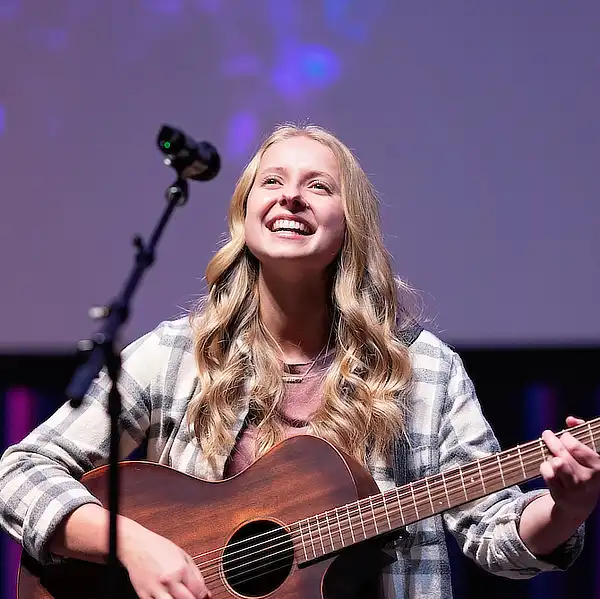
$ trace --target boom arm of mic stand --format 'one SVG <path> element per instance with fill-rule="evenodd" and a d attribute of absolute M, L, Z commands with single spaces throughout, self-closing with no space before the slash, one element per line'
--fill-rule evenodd
<path fill-rule="evenodd" d="M 118 383 L 121 367 L 120 353 L 116 350 L 115 343 L 120 329 L 129 316 L 129 303 L 145 272 L 154 262 L 156 245 L 175 207 L 186 203 L 188 196 L 188 185 L 185 179 L 179 177 L 165 192 L 168 203 L 147 245 L 139 235 L 134 238 L 134 245 L 137 250 L 134 267 L 119 296 L 107 308 L 96 308 L 89 311 L 92 317 L 105 319 L 103 325 L 88 344 L 93 347 L 87 361 L 77 369 L 67 389 L 67 394 L 73 407 L 79 407 L 93 381 L 105 366 L 111 382 L 107 407 L 110 419 L 109 482 L 109 546 L 106 597 L 112 599 L 117 596 L 120 574 L 120 568 L 117 553 L 117 517 L 119 510 L 119 499 L 120 487 L 118 467 L 119 425 L 122 403 L 118 388 Z"/>
<path fill-rule="evenodd" d="M 108 307 L 94 308 L 90 310 L 90 315 L 96 319 L 104 318 L 104 322 L 99 331 L 94 334 L 91 340 L 82 342 L 82 346 L 88 349 L 92 348 L 86 362 L 77 368 L 70 382 L 66 392 L 74 408 L 79 406 L 92 383 L 106 365 L 106 352 L 114 347 L 115 342 L 122 325 L 128 320 L 130 311 L 129 303 L 147 269 L 153 264 L 155 257 L 155 248 L 166 225 L 175 207 L 185 204 L 188 198 L 188 185 L 186 179 L 178 178 L 166 191 L 167 205 L 146 246 L 141 237 L 136 235 L 133 243 L 137 250 L 134 267 L 120 294 Z"/>

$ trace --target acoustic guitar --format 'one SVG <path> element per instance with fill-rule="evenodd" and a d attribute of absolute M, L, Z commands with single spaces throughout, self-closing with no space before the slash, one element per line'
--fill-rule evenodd
<path fill-rule="evenodd" d="M 207 482 L 178 472 L 168 467 L 146 462 L 128 461 L 120 463 L 121 491 L 120 512 L 182 547 L 197 563 L 214 598 L 341 599 L 376 597 L 381 593 L 382 541 L 407 525 L 538 476 L 540 464 L 551 454 L 541 438 L 382 493 L 369 473 L 355 461 L 324 441 L 312 436 L 298 436 L 282 442 L 240 474 L 225 481 Z M 106 566 L 73 559 L 44 567 L 23 551 L 19 570 L 18 599 L 102 599 Z M 82 483 L 108 506 L 108 468 L 103 466 L 83 475 Z M 600 445 L 600 417 L 569 429 L 572 435 L 598 452 Z M 136 597 L 124 568 L 118 598 Z"/>

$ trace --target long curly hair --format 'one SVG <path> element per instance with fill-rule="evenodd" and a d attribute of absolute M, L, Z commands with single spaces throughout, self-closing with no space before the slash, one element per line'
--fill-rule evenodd
<path fill-rule="evenodd" d="M 327 146 L 337 158 L 341 175 L 341 194 L 345 216 L 346 232 L 342 248 L 331 266 L 330 308 L 334 356 L 324 380 L 322 405 L 311 421 L 308 432 L 327 440 L 365 464 L 372 455 L 384 455 L 404 429 L 406 400 L 411 381 L 410 355 L 398 336 L 414 319 L 411 298 L 415 295 L 411 287 L 393 275 L 390 257 L 384 245 L 380 224 L 379 207 L 375 191 L 352 151 L 330 132 L 318 126 L 285 124 L 279 126 L 267 137 L 241 174 L 234 191 L 228 213 L 229 238 L 209 262 L 206 271 L 208 292 L 190 313 L 200 390 L 188 406 L 188 423 L 206 457 L 211 461 L 234 443 L 232 428 L 241 409 L 248 405 L 257 429 L 256 459 L 284 438 L 284 426 L 274 414 L 284 396 L 283 365 L 278 349 L 259 318 L 258 280 L 260 264 L 246 246 L 244 228 L 246 202 L 256 176 L 262 155 L 272 145 L 295 136 L 305 136 Z"/>

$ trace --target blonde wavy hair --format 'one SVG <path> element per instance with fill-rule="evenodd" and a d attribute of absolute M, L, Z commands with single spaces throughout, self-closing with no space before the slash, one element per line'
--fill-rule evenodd
<path fill-rule="evenodd" d="M 341 195 L 345 214 L 346 232 L 342 248 L 331 267 L 331 341 L 335 348 L 333 360 L 325 376 L 322 405 L 311 421 L 308 432 L 325 439 L 366 465 L 371 455 L 383 455 L 389 450 L 394 440 L 404 429 L 405 401 L 411 380 L 410 357 L 398 334 L 413 321 L 408 299 L 413 289 L 393 275 L 390 258 L 383 241 L 376 193 L 353 153 L 331 133 L 318 126 L 285 124 L 279 126 L 267 137 L 241 174 L 234 191 L 228 214 L 229 238 L 207 265 L 206 276 L 208 291 L 190 315 L 200 387 L 200 392 L 189 403 L 188 423 L 207 458 L 212 460 L 232 446 L 234 440 L 232 430 L 240 412 L 248 403 L 253 422 L 257 427 L 256 459 L 284 438 L 284 424 L 276 417 L 277 407 L 284 397 L 283 366 L 278 348 L 259 318 L 258 278 L 260 265 L 245 244 L 245 212 L 247 199 L 256 177 L 262 155 L 272 145 L 295 136 L 305 136 L 328 147 L 337 158 L 341 175 Z"/>

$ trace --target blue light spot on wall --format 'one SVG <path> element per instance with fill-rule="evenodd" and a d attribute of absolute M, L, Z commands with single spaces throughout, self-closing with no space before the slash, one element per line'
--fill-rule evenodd
<path fill-rule="evenodd" d="M 288 42 L 287 47 L 283 50 L 279 51 L 276 65 L 272 72 L 272 83 L 275 89 L 285 98 L 289 100 L 299 99 L 306 90 L 304 89 L 300 64 L 300 54 L 297 45 Z"/>
<path fill-rule="evenodd" d="M 324 11 L 326 19 L 331 29 L 349 39 L 359 42 L 365 41 L 369 34 L 371 29 L 379 17 L 384 13 L 386 0 L 370 0 L 366 2 L 354 0 L 324 0 Z"/>
<path fill-rule="evenodd" d="M 227 154 L 235 158 L 247 157 L 251 150 L 251 146 L 255 143 L 258 133 L 258 124 L 256 116 L 249 112 L 239 112 L 232 117 L 229 123 L 227 138 Z"/>
<path fill-rule="evenodd" d="M 6 111 L 4 106 L 0 104 L 0 136 L 4 134 L 6 123 Z"/>
<path fill-rule="evenodd" d="M 311 45 L 300 47 L 296 46 L 288 48 L 287 52 L 281 56 L 279 63 L 272 72 L 272 83 L 276 90 L 283 96 L 289 100 L 301 100 L 311 89 L 324 87 L 334 82 L 340 74 L 340 60 L 332 51 L 325 47 Z"/>
<path fill-rule="evenodd" d="M 274 70 L 272 76 L 272 82 L 276 90 L 284 97 L 288 99 L 298 98 L 303 94 L 303 88 L 300 73 L 297 67 L 297 64 L 289 63 L 287 64 L 283 63 Z"/>
<path fill-rule="evenodd" d="M 340 71 L 340 62 L 338 58 L 332 51 L 327 48 L 314 46 L 305 48 L 301 57 L 301 67 L 307 82 L 317 86 L 323 86 L 331 83 L 338 78 Z"/>

